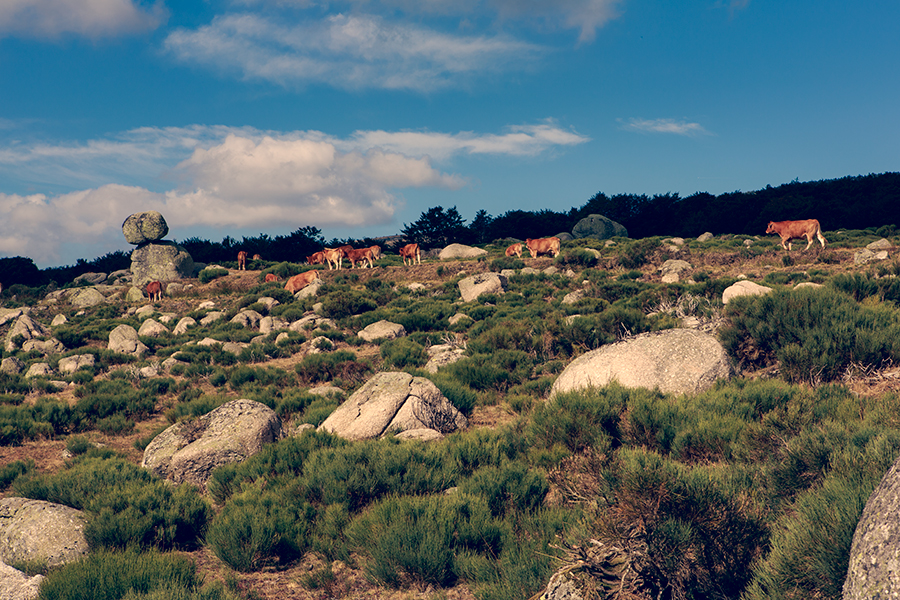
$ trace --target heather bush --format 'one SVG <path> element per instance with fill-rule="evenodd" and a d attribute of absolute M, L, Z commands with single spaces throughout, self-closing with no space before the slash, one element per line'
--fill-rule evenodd
<path fill-rule="evenodd" d="M 385 362 L 385 366 L 398 368 L 402 369 L 408 367 L 420 367 L 425 365 L 428 361 L 428 357 L 424 347 L 420 344 L 408 338 L 404 337 L 393 340 L 389 340 L 381 343 L 380 348 L 381 355 Z"/>

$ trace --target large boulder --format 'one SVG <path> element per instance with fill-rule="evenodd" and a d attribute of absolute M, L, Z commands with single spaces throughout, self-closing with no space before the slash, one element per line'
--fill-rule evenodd
<path fill-rule="evenodd" d="M 24 341 L 44 337 L 51 335 L 50 329 L 40 323 L 27 314 L 21 314 L 7 333 L 5 344 L 5 348 L 6 352 L 13 352 L 16 348 L 17 337 L 21 336 Z"/>
<path fill-rule="evenodd" d="M 459 346 L 452 344 L 439 344 L 430 346 L 426 350 L 429 360 L 423 369 L 430 373 L 436 373 L 440 368 L 456 362 L 462 359 L 465 355 L 465 350 Z"/>
<path fill-rule="evenodd" d="M 97 358 L 92 354 L 81 354 L 67 357 L 60 359 L 57 366 L 60 373 L 66 374 L 70 374 L 84 367 L 93 368 Z"/>
<path fill-rule="evenodd" d="M 900 458 L 884 476 L 878 486 L 869 497 L 856 528 L 852 541 L 849 559 L 849 566 L 843 589 L 843 600 L 863 600 L 895 598 L 900 597 L 900 520 L 898 512 L 900 505 Z"/>
<path fill-rule="evenodd" d="M 25 563 L 43 563 L 50 567 L 61 565 L 76 560 L 88 553 L 88 545 L 83 532 L 87 517 L 80 511 L 64 505 L 30 499 L 13 497 L 0 500 L 0 560 L 8 564 Z"/>
<path fill-rule="evenodd" d="M 724 290 L 722 300 L 723 304 L 727 304 L 732 299 L 736 297 L 750 295 L 765 295 L 772 291 L 772 288 L 758 284 L 748 280 L 743 280 L 735 283 Z"/>
<path fill-rule="evenodd" d="M 73 283 L 78 284 L 82 282 L 87 283 L 91 285 L 101 284 L 108 280 L 107 274 L 103 273 L 97 273 L 87 272 L 89 273 L 84 273 L 78 276 L 73 279 Z"/>
<path fill-rule="evenodd" d="M 507 283 L 507 277 L 494 273 L 481 273 L 466 278 L 458 282 L 458 284 L 463 302 L 473 301 L 483 294 L 503 294 Z"/>
<path fill-rule="evenodd" d="M 663 264 L 659 269 L 663 283 L 676 283 L 680 281 L 682 275 L 691 271 L 693 267 L 687 261 L 676 259 L 669 259 L 663 263 Z"/>
<path fill-rule="evenodd" d="M 95 288 L 82 288 L 71 294 L 68 299 L 71 304 L 76 307 L 83 308 L 100 305 L 106 301 L 106 299 L 102 293 Z"/>
<path fill-rule="evenodd" d="M 615 381 L 626 387 L 658 388 L 665 393 L 681 394 L 702 392 L 712 386 L 717 379 L 730 377 L 733 372 L 732 365 L 723 347 L 715 337 L 699 331 L 690 329 L 673 329 L 654 333 L 639 335 L 617 343 L 607 345 L 583 355 L 569 364 L 552 386 L 550 395 L 593 387 L 601 387 Z"/>
<path fill-rule="evenodd" d="M 402 372 L 384 372 L 376 375 L 340 406 L 320 425 L 320 429 L 350 440 L 358 440 L 378 437 L 386 434 L 425 429 L 431 429 L 443 434 L 466 427 L 468 423 L 464 415 L 458 411 L 431 381 Z"/>
<path fill-rule="evenodd" d="M 592 237 L 598 239 L 606 239 L 617 236 L 622 237 L 628 237 L 628 231 L 624 226 L 602 215 L 596 214 L 592 214 L 580 220 L 573 228 L 572 233 L 576 238 Z"/>
<path fill-rule="evenodd" d="M 7 600 L 32 600 L 38 598 L 40 585 L 44 578 L 41 574 L 31 577 L 20 571 L 0 561 L 0 598 Z"/>
<path fill-rule="evenodd" d="M 163 325 L 154 319 L 152 318 L 147 318 L 142 324 L 138 331 L 138 336 L 155 337 L 159 337 L 168 333 L 169 333 L 168 329 Z"/>
<path fill-rule="evenodd" d="M 459 258 L 476 258 L 486 255 L 488 251 L 481 248 L 476 248 L 462 244 L 451 244 L 439 252 L 438 258 L 442 260 L 451 260 Z"/>
<path fill-rule="evenodd" d="M 186 482 L 203 487 L 214 469 L 223 465 L 243 461 L 257 453 L 267 444 L 282 438 L 282 423 L 274 411 L 261 403 L 246 399 L 240 399 L 228 402 L 197 419 L 176 423 L 155 437 L 144 451 L 142 466 L 159 476 L 177 483 Z"/>
<path fill-rule="evenodd" d="M 127 242 L 134 245 L 138 245 L 163 239 L 168 232 L 168 227 L 166 222 L 162 215 L 156 211 L 148 211 L 133 214 L 126 218 L 123 224 L 122 229 Z"/>
<path fill-rule="evenodd" d="M 151 281 L 170 281 L 193 277 L 194 263 L 189 253 L 182 247 L 172 242 L 163 241 L 143 244 L 133 251 L 131 257 L 131 268 L 134 286 L 142 286 Z"/>
<path fill-rule="evenodd" d="M 115 352 L 140 356 L 149 351 L 148 347 L 139 340 L 138 333 L 132 326 L 125 324 L 120 324 L 109 333 L 108 340 L 108 349 Z"/>
<path fill-rule="evenodd" d="M 390 322 L 386 320 L 381 320 L 367 326 L 358 333 L 358 337 L 368 342 L 372 342 L 379 339 L 385 339 L 390 340 L 406 336 L 407 333 L 403 325 Z"/>

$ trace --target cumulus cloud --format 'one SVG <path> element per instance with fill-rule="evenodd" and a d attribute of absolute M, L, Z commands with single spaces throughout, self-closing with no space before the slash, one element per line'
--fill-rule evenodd
<path fill-rule="evenodd" d="M 0 170 L 20 178 L 26 173 L 57 173 L 61 183 L 65 173 L 73 173 L 69 185 L 89 179 L 102 184 L 61 194 L 0 195 L 0 254 L 29 256 L 44 264 L 74 263 L 73 258 L 60 255 L 69 244 L 93 244 L 99 255 L 122 246 L 121 224 L 128 215 L 138 211 L 159 210 L 174 229 L 200 226 L 229 229 L 314 225 L 318 227 L 368 226 L 390 222 L 403 201 L 397 194 L 404 189 L 427 187 L 454 190 L 467 185 L 464 176 L 445 172 L 436 165 L 455 156 L 497 155 L 532 156 L 588 140 L 549 121 L 540 124 L 514 126 L 499 134 L 361 131 L 342 139 L 314 131 L 280 133 L 228 127 L 140 128 L 106 139 L 77 144 L 0 146 Z M 162 172 L 169 174 L 169 187 L 159 186 Z M 130 176 L 139 183 L 123 185 Z"/>
<path fill-rule="evenodd" d="M 708 135 L 711 133 L 698 123 L 681 120 L 667 119 L 653 119 L 651 120 L 635 118 L 623 123 L 622 128 L 626 130 L 636 131 L 644 133 L 658 133 L 682 135 L 687 136 Z"/>
<path fill-rule="evenodd" d="M 112 37 L 151 30 L 157 27 L 165 18 L 165 10 L 161 0 L 146 8 L 132 0 L 92 0 L 88 2 L 81 0 L 3 0 L 0 4 L 0 36 L 15 36 L 53 39 L 65 34 L 71 34 L 93 38 Z"/>
<path fill-rule="evenodd" d="M 263 80 L 287 86 L 320 83 L 351 89 L 374 88 L 427 91 L 451 87 L 475 75 L 511 68 L 526 69 L 545 52 L 542 48 L 504 35 L 480 36 L 451 35 L 421 26 L 392 23 L 374 15 L 338 14 L 322 19 L 310 20 L 294 26 L 256 14 L 218 16 L 210 24 L 195 30 L 180 29 L 171 33 L 164 42 L 165 50 L 181 61 L 239 73 L 245 80 Z"/>

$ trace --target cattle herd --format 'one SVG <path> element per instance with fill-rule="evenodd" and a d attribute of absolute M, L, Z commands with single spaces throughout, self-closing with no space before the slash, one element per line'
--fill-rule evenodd
<path fill-rule="evenodd" d="M 356 249 L 348 244 L 337 248 L 325 248 L 307 257 L 307 265 L 327 264 L 329 270 L 341 269 L 346 259 L 349 263 L 351 268 L 362 267 L 374 268 L 374 264 L 381 256 L 381 249 L 378 245 Z M 774 233 L 780 236 L 782 247 L 788 251 L 792 250 L 791 239 L 807 239 L 807 251 L 817 238 L 824 249 L 826 243 L 818 219 L 769 222 L 766 233 Z M 505 253 L 507 257 L 522 257 L 523 247 L 528 250 L 532 258 L 536 258 L 540 254 L 548 254 L 554 257 L 559 256 L 561 245 L 560 237 L 537 238 L 527 238 L 525 243 L 515 243 L 506 248 Z M 284 287 L 293 294 L 319 278 L 318 271 L 312 270 L 294 276 L 288 279 Z M 405 267 L 421 263 L 421 251 L 418 244 L 410 243 L 398 248 L 398 254 L 402 257 Z M 151 301 L 159 301 L 165 288 L 160 281 L 150 281 L 145 288 Z M 242 250 L 237 253 L 238 270 L 246 270 L 248 253 Z M 280 281 L 280 277 L 271 273 L 266 275 L 265 282 Z M 257 261 L 262 257 L 255 253 L 252 258 Z"/>

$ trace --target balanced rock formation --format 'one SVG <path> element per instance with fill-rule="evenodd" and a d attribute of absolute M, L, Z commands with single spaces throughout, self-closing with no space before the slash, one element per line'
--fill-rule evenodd
<path fill-rule="evenodd" d="M 259 452 L 264 445 L 279 440 L 282 435 L 282 422 L 275 412 L 263 404 L 247 399 L 240 399 L 225 403 L 216 409 L 196 419 L 177 423 L 156 436 L 144 451 L 142 466 L 159 476 L 177 483 L 187 482 L 203 487 L 214 469 L 225 464 L 240 462 Z"/>
<path fill-rule="evenodd" d="M 715 337 L 699 331 L 690 329 L 672 329 L 659 332 L 639 335 L 620 342 L 609 344 L 581 356 L 569 364 L 552 386 L 550 395 L 594 387 L 601 387 L 615 381 L 626 387 L 658 388 L 665 393 L 681 394 L 702 392 L 712 386 L 717 379 L 730 377 L 733 372 L 731 363 L 723 347 Z"/>
<path fill-rule="evenodd" d="M 161 241 L 159 242 L 147 243 L 133 250 L 131 258 L 132 262 L 131 267 L 134 285 L 142 286 L 151 281 L 160 281 L 165 282 L 179 279 L 192 277 L 194 272 L 194 262 L 188 251 L 173 242 Z"/>
<path fill-rule="evenodd" d="M 0 499 L 0 560 L 8 564 L 27 563 L 43 563 L 50 567 L 61 565 L 76 560 L 88 553 L 88 545 L 83 532 L 86 518 L 83 512 L 65 505 L 16 497 Z"/>
<path fill-rule="evenodd" d="M 320 425 L 320 429 L 350 440 L 372 439 L 394 431 L 403 437 L 417 437 L 421 430 L 433 430 L 443 434 L 464 428 L 468 423 L 466 417 L 458 411 L 430 380 L 403 372 L 384 372 L 376 375 L 340 406 Z"/>
<path fill-rule="evenodd" d="M 162 214 L 156 211 L 145 211 L 147 212 L 136 213 L 127 217 L 122 226 L 123 233 L 128 243 L 134 245 L 140 245 L 149 242 L 155 242 L 163 239 L 169 230 L 166 222 Z"/>

